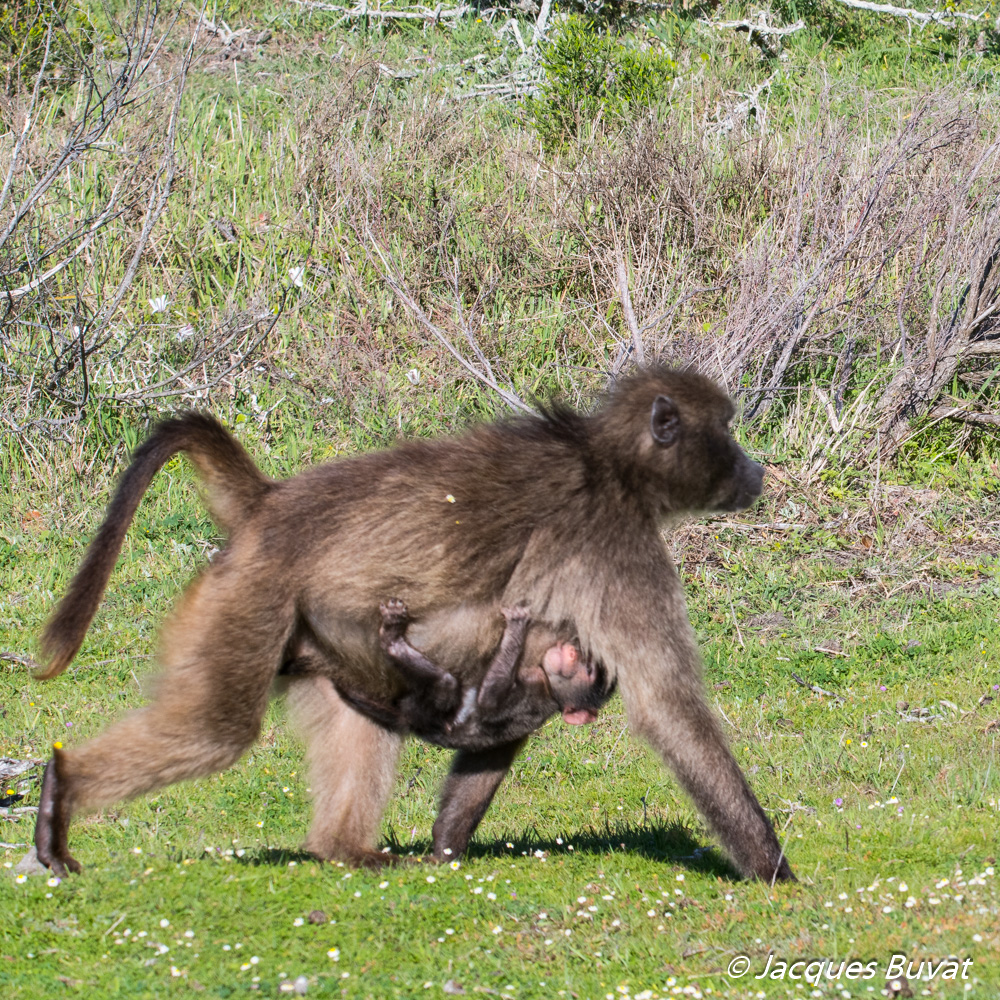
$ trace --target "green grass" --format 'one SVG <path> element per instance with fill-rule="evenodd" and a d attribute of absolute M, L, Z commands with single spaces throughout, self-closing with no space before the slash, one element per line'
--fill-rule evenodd
<path fill-rule="evenodd" d="M 991 997 L 1000 986 L 996 963 L 998 890 L 994 874 L 1000 782 L 996 753 L 1000 643 L 996 639 L 997 564 L 993 545 L 970 543 L 955 508 L 974 505 L 982 523 L 996 518 L 996 501 L 987 495 L 946 494 L 923 510 L 917 524 L 935 532 L 927 547 L 871 540 L 867 527 L 829 529 L 822 497 L 773 493 L 743 523 L 772 523 L 795 502 L 803 530 L 740 529 L 716 523 L 678 535 L 678 553 L 706 658 L 706 680 L 740 762 L 775 821 L 801 883 L 774 888 L 740 881 L 662 765 L 630 737 L 617 700 L 595 726 L 580 730 L 549 723 L 526 747 L 467 857 L 450 867 L 407 866 L 374 874 L 317 864 L 298 850 L 309 816 L 301 749 L 285 729 L 280 701 L 268 713 L 261 740 L 241 763 L 223 775 L 168 789 L 78 822 L 71 836 L 86 873 L 49 887 L 44 876 L 0 882 L 0 981 L 7 997 L 43 997 L 63 989 L 97 995 L 162 996 L 202 989 L 209 996 L 278 991 L 281 978 L 308 977 L 310 996 L 439 996 L 446 981 L 518 997 L 669 994 L 675 985 L 732 997 L 798 995 L 791 980 L 745 983 L 724 973 L 737 954 L 749 955 L 754 975 L 765 969 L 766 956 L 888 962 L 894 952 L 917 958 L 971 957 L 972 996 Z M 215 537 L 179 465 L 162 475 L 141 510 L 101 613 L 76 664 L 57 682 L 33 684 L 21 666 L 4 663 L 0 691 L 4 717 L 0 755 L 43 758 L 51 741 L 84 739 L 139 702 L 156 625 Z M 25 654 L 99 515 L 101 498 L 90 498 L 77 530 L 21 530 L 15 515 L 6 519 L 0 647 Z M 408 746 L 384 828 L 385 843 L 407 855 L 427 852 L 437 790 L 449 754 L 414 742 Z M 4 840 L 29 841 L 32 817 L 3 820 Z M 816 695 L 792 681 L 792 671 L 845 699 Z M 927 986 L 935 996 L 959 995 L 964 985 L 939 981 Z M 899 701 L 937 717 L 904 722 Z M 839 996 L 844 984 L 819 983 L 822 995 Z M 860 997 L 881 979 L 846 985 Z M 37 801 L 37 784 L 24 785 L 26 803 Z M 8 848 L 7 863 L 15 862 L 24 848 Z"/>

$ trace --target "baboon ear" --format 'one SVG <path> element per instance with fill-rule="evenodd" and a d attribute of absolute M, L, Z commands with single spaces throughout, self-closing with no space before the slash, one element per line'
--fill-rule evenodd
<path fill-rule="evenodd" d="M 677 441 L 680 425 L 680 420 L 678 408 L 672 399 L 665 395 L 658 395 L 653 403 L 650 424 L 652 436 L 657 443 L 663 447 L 669 447 Z"/>

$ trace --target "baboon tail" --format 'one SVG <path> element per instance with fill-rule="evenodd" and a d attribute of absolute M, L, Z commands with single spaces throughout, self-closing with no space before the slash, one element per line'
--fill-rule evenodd
<path fill-rule="evenodd" d="M 105 517 L 65 595 L 42 633 L 42 653 L 48 665 L 36 675 L 43 680 L 54 677 L 65 669 L 77 653 L 98 607 L 120 552 L 126 532 L 140 502 L 156 473 L 176 453 L 185 452 L 196 467 L 207 488 L 209 506 L 216 521 L 226 531 L 247 516 L 273 484 L 256 466 L 246 451 L 216 419 L 206 414 L 192 412 L 159 423 L 149 438 L 138 448 L 120 481 Z"/>

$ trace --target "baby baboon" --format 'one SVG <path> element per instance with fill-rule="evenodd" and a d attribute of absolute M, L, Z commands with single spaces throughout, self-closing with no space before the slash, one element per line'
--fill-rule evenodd
<path fill-rule="evenodd" d="M 401 671 L 409 687 L 392 705 L 373 702 L 362 693 L 338 688 L 341 698 L 377 721 L 403 733 L 411 732 L 438 745 L 469 750 L 486 750 L 529 735 L 555 712 L 561 712 L 568 725 L 591 724 L 615 688 L 602 667 L 582 657 L 574 643 L 560 640 L 552 630 L 535 627 L 529 632 L 529 611 L 523 606 L 502 610 L 506 623 L 500 645 L 478 687 L 471 684 L 463 688 L 455 676 L 432 662 L 405 639 L 410 618 L 405 603 L 396 598 L 381 605 L 380 642 L 390 662 Z"/>
<path fill-rule="evenodd" d="M 46 769 L 36 831 L 38 858 L 58 872 L 80 868 L 67 849 L 71 815 L 231 765 L 256 738 L 274 676 L 307 643 L 334 683 L 380 703 L 391 702 L 406 686 L 380 646 L 378 603 L 385 594 L 400 595 L 414 618 L 407 637 L 425 656 L 467 686 L 480 683 L 500 638 L 500 608 L 526 604 L 541 621 L 573 623 L 582 657 L 603 666 L 621 689 L 633 731 L 647 738 L 672 768 L 744 873 L 770 880 L 792 876 L 772 827 L 740 771 L 704 698 L 700 662 L 680 583 L 659 530 L 666 518 L 688 511 L 733 511 L 749 505 L 760 493 L 764 470 L 745 455 L 728 432 L 735 408 L 720 388 L 698 374 L 653 368 L 619 381 L 605 401 L 589 415 L 556 405 L 539 415 L 479 426 L 460 436 L 408 442 L 392 449 L 315 467 L 281 483 L 263 476 L 240 445 L 208 415 L 190 414 L 162 423 L 136 452 L 78 573 L 42 636 L 48 678 L 62 671 L 76 653 L 103 594 L 135 509 L 156 471 L 177 451 L 188 454 L 205 482 L 213 515 L 231 534 L 225 550 L 189 587 L 163 631 L 160 657 L 163 675 L 154 701 L 73 750 L 57 750 Z M 288 701 L 306 733 L 316 809 L 307 847 L 319 856 L 370 864 L 387 861 L 372 849 L 393 780 L 401 736 L 345 705 L 326 677 L 291 678 Z M 435 852 L 463 849 L 521 743 L 514 739 L 487 750 L 460 750 L 445 787 L 435 835 Z"/>

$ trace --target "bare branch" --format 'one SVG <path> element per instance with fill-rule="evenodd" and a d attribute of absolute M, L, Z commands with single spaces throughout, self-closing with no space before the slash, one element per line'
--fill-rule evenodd
<path fill-rule="evenodd" d="M 984 9 L 980 14 L 970 14 L 958 11 L 935 11 L 927 12 L 885 4 L 874 3 L 869 0 L 836 0 L 836 2 L 851 8 L 902 18 L 915 22 L 922 27 L 932 23 L 940 23 L 946 25 L 953 25 L 956 18 L 962 19 L 972 22 L 978 22 L 988 17 L 988 11 Z"/>
<path fill-rule="evenodd" d="M 402 278 L 388 260 L 385 253 L 370 230 L 365 228 L 365 244 L 373 250 L 381 263 L 380 272 L 383 279 L 397 297 L 418 321 L 435 339 L 439 341 L 467 372 L 498 395 L 513 409 L 528 413 L 535 412 L 511 389 L 500 385 L 494 377 L 488 365 L 486 371 L 481 370 L 456 349 L 450 338 L 440 327 L 433 323 L 417 302 L 406 289 Z"/>
<path fill-rule="evenodd" d="M 445 8 L 440 5 L 433 9 L 416 5 L 403 10 L 392 10 L 384 9 L 380 6 L 370 7 L 365 0 L 353 8 L 311 0 L 293 0 L 297 5 L 308 8 L 342 14 L 341 21 L 357 18 L 368 18 L 382 20 L 413 20 L 437 22 L 444 20 L 457 19 L 474 10 L 470 4 L 452 8 Z"/>
<path fill-rule="evenodd" d="M 955 400 L 948 402 L 942 403 L 933 408 L 929 413 L 929 417 L 934 420 L 950 419 L 981 427 L 1000 428 L 1000 415 L 991 413 L 985 413 L 974 409 L 971 405 Z"/>
<path fill-rule="evenodd" d="M 51 48 L 52 34 L 51 24 L 46 31 L 46 44 L 28 108 L 25 113 L 25 121 L 20 135 L 12 153 L 10 165 L 3 187 L 0 191 L 0 214 L 4 211 L 14 175 L 19 165 L 22 151 L 29 135 L 37 106 L 42 83 L 44 79 Z"/>
<path fill-rule="evenodd" d="M 804 29 L 807 25 L 800 19 L 789 25 L 781 26 L 769 24 L 767 18 L 773 16 L 769 11 L 761 10 L 756 13 L 756 20 L 747 19 L 734 21 L 710 21 L 706 19 L 700 19 L 701 24 L 717 29 L 730 29 L 748 34 L 748 42 L 757 45 L 765 57 L 774 58 L 779 54 L 782 38 Z M 777 45 L 771 45 L 771 39 L 777 39 Z"/>
<path fill-rule="evenodd" d="M 154 228 L 164 210 L 171 191 L 176 166 L 175 155 L 177 124 L 189 69 L 194 58 L 197 30 L 190 39 L 178 72 L 175 76 L 175 95 L 164 139 L 164 148 L 159 169 L 150 188 L 145 216 L 142 228 L 133 250 L 130 261 L 118 285 L 110 297 L 103 305 L 91 327 L 92 333 L 99 334 L 118 307 L 131 285 Z"/>
<path fill-rule="evenodd" d="M 541 6 L 534 29 L 532 44 L 536 46 L 543 40 L 552 4 L 552 0 L 542 0 Z"/>
<path fill-rule="evenodd" d="M 117 199 L 122 182 L 118 181 L 113 187 L 104 210 L 81 235 L 81 240 L 66 257 L 43 273 L 24 285 L 17 288 L 0 290 L 0 297 L 12 303 L 34 292 L 66 267 L 89 247 L 110 218 L 118 212 Z M 0 279 L 7 276 L 0 274 Z"/>
<path fill-rule="evenodd" d="M 642 339 L 628 287 L 628 276 L 624 257 L 619 253 L 616 262 L 616 276 L 625 320 L 632 338 L 632 352 L 636 365 L 644 366 L 645 360 Z"/>

